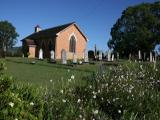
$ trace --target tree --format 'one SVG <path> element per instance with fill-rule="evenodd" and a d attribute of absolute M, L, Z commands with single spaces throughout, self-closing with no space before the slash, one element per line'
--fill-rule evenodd
<path fill-rule="evenodd" d="M 10 23 L 7 21 L 0 21 L 0 48 L 3 53 L 3 55 L 1 56 L 5 57 L 5 52 L 6 54 L 7 49 L 12 47 L 16 44 L 17 40 L 16 38 L 19 36 L 17 32 L 16 33 L 16 28 Z"/>
<path fill-rule="evenodd" d="M 88 56 L 90 59 L 94 59 L 95 58 L 94 53 L 94 51 L 93 50 L 89 50 L 88 52 Z"/>
<path fill-rule="evenodd" d="M 160 2 L 157 2 L 153 3 L 144 3 L 136 6 L 130 7 L 123 11 L 122 15 L 117 21 L 114 25 L 111 30 L 111 34 L 112 38 L 108 41 L 108 47 L 113 49 L 116 52 L 118 52 L 124 55 L 124 56 L 128 56 L 130 54 L 128 53 L 137 54 L 139 49 L 140 50 L 143 52 L 147 52 L 152 51 L 155 47 L 156 45 L 160 43 Z"/>

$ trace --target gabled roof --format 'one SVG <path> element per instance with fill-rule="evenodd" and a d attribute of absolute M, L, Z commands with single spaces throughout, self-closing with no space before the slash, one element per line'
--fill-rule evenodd
<path fill-rule="evenodd" d="M 27 45 L 36 45 L 34 41 L 35 40 L 27 39 L 26 40 Z"/>
<path fill-rule="evenodd" d="M 36 32 L 28 36 L 22 40 L 22 41 L 26 39 L 34 39 L 32 40 L 45 37 L 56 37 L 56 34 L 68 27 L 73 24 L 75 23 L 73 22 L 71 23 L 70 23 L 62 25 L 47 29 L 39 31 L 40 32 Z"/>

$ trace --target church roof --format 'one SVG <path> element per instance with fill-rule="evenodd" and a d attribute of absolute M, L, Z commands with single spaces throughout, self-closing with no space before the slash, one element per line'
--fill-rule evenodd
<path fill-rule="evenodd" d="M 41 38 L 52 37 L 56 37 L 56 34 L 68 27 L 73 24 L 75 23 L 73 22 L 71 23 L 70 23 L 58 26 L 47 29 L 42 30 L 38 32 L 36 32 L 28 36 L 21 41 L 28 39 L 33 39 L 33 40 Z"/>

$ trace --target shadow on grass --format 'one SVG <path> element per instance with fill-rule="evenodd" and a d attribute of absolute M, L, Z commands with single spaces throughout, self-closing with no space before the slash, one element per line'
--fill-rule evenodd
<path fill-rule="evenodd" d="M 47 63 L 47 61 L 45 61 L 46 63 L 45 64 L 41 63 L 37 63 L 40 61 L 36 60 L 34 61 L 36 61 L 35 64 L 32 64 L 32 60 L 20 61 L 16 60 L 6 59 L 6 61 L 11 62 L 17 63 L 20 64 L 24 64 L 33 65 L 31 66 L 36 65 L 48 67 L 54 68 L 52 67 L 60 69 L 67 69 L 65 70 L 71 69 L 72 70 L 86 72 L 93 73 L 96 71 L 92 70 L 87 70 L 84 68 L 85 69 L 80 69 L 76 68 L 79 66 L 74 66 L 70 64 L 65 65 L 59 64 Z"/>

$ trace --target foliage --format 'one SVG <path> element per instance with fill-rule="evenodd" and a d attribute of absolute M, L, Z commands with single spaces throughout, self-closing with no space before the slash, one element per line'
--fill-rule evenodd
<path fill-rule="evenodd" d="M 6 51 L 9 47 L 10 48 L 14 46 L 16 42 L 16 38 L 19 36 L 17 32 L 16 33 L 16 28 L 10 23 L 7 21 L 0 21 L 0 50 L 1 48 L 4 52 L 6 48 Z"/>
<path fill-rule="evenodd" d="M 101 120 L 138 120 L 158 120 L 160 117 L 160 69 L 160 63 L 156 63 L 156 67 L 151 63 L 144 63 L 124 62 L 115 66 L 106 64 L 100 66 L 99 70 L 93 74 L 89 76 L 84 77 L 80 82 L 85 81 L 83 85 L 76 86 L 71 82 L 76 82 L 77 76 L 72 74 L 66 74 L 69 76 L 64 79 L 66 80 L 60 83 L 62 84 L 66 84 L 67 87 L 63 87 L 63 85 L 58 89 L 54 89 L 54 81 L 50 80 L 50 85 L 45 87 L 41 87 L 35 88 L 30 84 L 27 85 L 23 84 L 12 84 L 12 77 L 6 77 L 4 81 L 11 81 L 9 82 L 4 82 L 0 82 L 0 86 L 5 86 L 6 88 L 1 87 L 0 91 L 4 91 L 0 95 L 0 108 L 1 106 L 0 117 L 3 119 L 31 119 L 46 120 L 50 119 L 67 120 L 80 120 L 84 119 Z M 5 67 L 5 64 L 0 65 Z M 1 75 L 0 77 L 2 81 L 2 77 L 4 79 Z M 66 69 L 69 71 L 72 69 Z M 3 76 L 5 74 L 2 72 Z"/>
<path fill-rule="evenodd" d="M 101 70 L 93 76 L 86 78 L 87 84 L 84 86 L 74 88 L 74 87 L 66 89 L 62 89 L 56 92 L 51 91 L 46 95 L 46 99 L 45 107 L 47 111 L 45 111 L 45 119 L 80 119 L 113 120 L 129 120 L 127 119 L 134 120 L 159 119 L 160 115 L 160 80 L 159 82 L 160 76 L 160 72 L 154 68 L 152 64 L 144 63 L 128 63 L 115 67 L 111 67 L 106 71 Z M 160 67 L 160 64 L 158 64 L 157 67 L 158 69 Z"/>
<path fill-rule="evenodd" d="M 8 51 L 6 52 L 6 56 L 9 57 L 22 57 L 23 53 L 22 52 L 22 47 L 15 47 L 8 49 Z"/>
<path fill-rule="evenodd" d="M 5 67 L 5 63 L 1 63 L 0 70 L 1 71 L 0 78 L 0 119 L 8 120 L 15 119 L 26 119 L 35 120 L 42 119 L 42 111 L 43 105 L 41 97 L 39 95 L 35 89 L 31 88 L 28 85 L 27 87 L 21 86 L 22 87 L 13 85 L 13 78 L 4 74 L 2 71 Z"/>
<path fill-rule="evenodd" d="M 108 45 L 109 47 L 114 49 L 114 51 L 118 52 L 123 55 L 128 57 L 129 53 L 136 54 L 137 54 L 139 49 L 140 50 L 143 52 L 147 52 L 152 51 L 155 47 L 156 45 L 160 43 L 160 35 L 159 37 L 160 31 L 160 13 L 159 15 L 160 7 L 160 2 L 156 2 L 154 3 L 145 3 L 131 7 L 129 7 L 125 10 L 123 11 L 122 15 L 117 21 L 114 25 L 111 30 L 111 35 L 112 37 L 113 38 L 108 41 Z"/>

